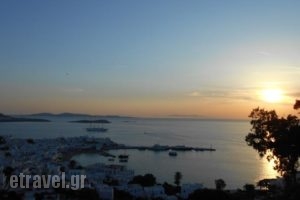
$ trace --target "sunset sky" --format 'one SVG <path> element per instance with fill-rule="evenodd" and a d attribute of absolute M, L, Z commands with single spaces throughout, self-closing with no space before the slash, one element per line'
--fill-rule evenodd
<path fill-rule="evenodd" d="M 90 1 L 78 0 L 28 0 L 24 1 L 9 0 L 0 2 L 0 112 L 8 114 L 21 114 L 43 112 L 68 112 L 113 115 L 123 115 L 153 117 L 186 116 L 225 118 L 247 118 L 252 108 L 259 106 L 277 110 L 281 114 L 296 113 L 292 109 L 295 99 L 300 97 L 300 1 L 274 0 L 224 1 L 210 0 L 204 1 L 150 0 Z"/>

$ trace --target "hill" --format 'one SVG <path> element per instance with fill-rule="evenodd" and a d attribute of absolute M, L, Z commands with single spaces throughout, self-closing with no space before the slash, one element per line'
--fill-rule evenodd
<path fill-rule="evenodd" d="M 22 117 L 22 118 L 17 117 L 13 117 L 0 113 L 0 122 L 50 122 L 50 120 L 43 119 L 31 118 L 26 118 Z"/>

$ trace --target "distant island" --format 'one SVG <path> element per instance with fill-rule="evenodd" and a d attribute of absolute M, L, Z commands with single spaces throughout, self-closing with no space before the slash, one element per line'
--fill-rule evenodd
<path fill-rule="evenodd" d="M 41 113 L 31 114 L 27 116 L 41 117 L 39 116 L 46 117 L 89 117 L 92 115 L 84 114 L 74 113 L 70 113 L 64 112 L 66 113 L 61 113 L 57 114 L 49 113 L 43 112 L 45 113 Z"/>
<path fill-rule="evenodd" d="M 82 120 L 70 121 L 70 123 L 112 123 L 110 121 L 103 119 L 99 119 L 101 120 Z"/>
<path fill-rule="evenodd" d="M 14 117 L 2 114 L 1 112 L 0 114 L 0 122 L 50 122 L 50 120 L 43 119 L 29 118 L 24 118 Z"/>
<path fill-rule="evenodd" d="M 51 113 L 44 112 L 42 113 L 38 113 L 25 115 L 25 116 L 38 117 L 79 117 L 86 118 L 90 117 L 107 118 L 136 118 L 134 117 L 128 116 L 110 115 L 93 115 L 89 114 L 75 113 L 69 113 L 67 112 L 55 114 Z"/>

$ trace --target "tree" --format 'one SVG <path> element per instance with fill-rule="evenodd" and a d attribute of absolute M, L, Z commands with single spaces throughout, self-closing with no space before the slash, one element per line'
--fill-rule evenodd
<path fill-rule="evenodd" d="M 254 198 L 255 194 L 255 186 L 252 184 L 245 184 L 243 187 L 248 196 L 252 199 Z"/>
<path fill-rule="evenodd" d="M 218 179 L 216 180 L 215 181 L 216 189 L 219 190 L 223 190 L 226 186 L 226 184 L 224 180 L 222 179 Z"/>
<path fill-rule="evenodd" d="M 182 177 L 182 176 L 181 172 L 175 172 L 174 178 L 174 182 L 177 186 L 178 187 L 179 187 Z"/>
<path fill-rule="evenodd" d="M 296 100 L 293 108 L 296 110 L 300 108 L 300 100 Z"/>
<path fill-rule="evenodd" d="M 177 195 L 175 194 L 181 192 L 177 189 L 179 188 L 166 182 L 165 181 L 163 185 L 162 185 L 166 194 L 170 196 L 173 195 Z"/>
<path fill-rule="evenodd" d="M 66 170 L 64 166 L 60 166 L 59 171 L 62 172 L 66 172 Z"/>
<path fill-rule="evenodd" d="M 132 195 L 129 193 L 121 190 L 115 189 L 114 190 L 114 199 L 125 200 L 132 200 L 134 199 Z"/>
<path fill-rule="evenodd" d="M 140 175 L 134 176 L 132 180 L 128 183 L 131 184 L 138 184 L 144 187 L 154 186 L 156 183 L 156 177 L 155 179 L 154 175 L 150 174 L 145 174 L 144 176 Z"/>
<path fill-rule="evenodd" d="M 245 191 L 251 192 L 255 190 L 255 186 L 252 184 L 245 184 L 243 187 Z"/>
<path fill-rule="evenodd" d="M 70 169 L 75 169 L 75 168 L 77 164 L 77 162 L 76 161 L 72 159 L 72 160 L 69 161 L 69 165 L 68 165 Z"/>
<path fill-rule="evenodd" d="M 10 152 L 8 151 L 7 152 L 6 151 L 4 155 L 6 156 L 4 157 L 11 157 L 12 156 Z"/>
<path fill-rule="evenodd" d="M 260 190 L 264 189 L 268 189 L 270 185 L 270 180 L 272 179 L 262 179 L 263 180 L 259 180 L 257 183 L 257 185 L 260 189 Z"/>
<path fill-rule="evenodd" d="M 300 154 L 300 136 L 299 119 L 293 115 L 289 115 L 285 118 L 283 117 L 279 117 L 274 110 L 268 111 L 260 108 L 256 108 L 252 110 L 249 116 L 252 120 L 250 122 L 252 126 L 251 131 L 246 137 L 245 139 L 248 145 L 252 147 L 259 152 L 260 157 L 266 156 L 268 161 L 274 160 L 275 165 L 274 169 L 278 171 L 282 175 L 286 178 L 287 182 L 285 183 L 292 183 L 292 184 L 296 182 L 296 174 L 298 166 L 298 158 Z"/>
<path fill-rule="evenodd" d="M 144 187 L 154 186 L 156 183 L 156 179 L 154 175 L 152 174 L 145 174 L 144 177 Z"/>
<path fill-rule="evenodd" d="M 6 144 L 6 140 L 5 139 L 3 136 L 0 136 L 0 144 Z"/>
<path fill-rule="evenodd" d="M 16 193 L 15 191 L 6 191 L 0 190 L 0 199 L 3 200 L 21 200 L 23 199 L 21 195 Z"/>
<path fill-rule="evenodd" d="M 35 144 L 34 140 L 31 138 L 29 138 L 25 141 L 27 141 L 27 143 L 31 144 Z"/>

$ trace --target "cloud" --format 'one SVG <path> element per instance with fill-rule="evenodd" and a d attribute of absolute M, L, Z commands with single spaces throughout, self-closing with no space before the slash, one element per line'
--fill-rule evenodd
<path fill-rule="evenodd" d="M 188 94 L 190 95 L 187 95 L 193 97 L 197 97 L 201 96 L 199 92 L 195 91 Z"/>
<path fill-rule="evenodd" d="M 254 93 L 251 89 L 247 88 L 240 88 L 234 89 L 226 88 L 223 88 L 219 89 L 206 89 L 202 90 L 194 91 L 188 94 L 188 96 L 193 97 L 205 98 L 209 99 L 213 98 L 214 99 L 227 99 L 232 101 L 233 100 L 242 100 L 247 101 L 252 100 L 256 100 L 256 96 L 255 98 Z"/>

